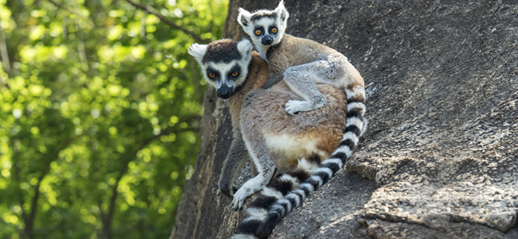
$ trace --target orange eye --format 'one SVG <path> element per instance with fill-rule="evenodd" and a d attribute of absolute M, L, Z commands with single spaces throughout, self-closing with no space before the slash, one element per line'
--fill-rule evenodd
<path fill-rule="evenodd" d="M 210 73 L 208 74 L 209 78 L 214 78 L 217 76 L 213 73 Z"/>
<path fill-rule="evenodd" d="M 277 34 L 277 28 L 273 28 L 272 27 L 271 32 L 275 34 L 276 32 Z"/>
<path fill-rule="evenodd" d="M 235 71 L 234 73 L 233 71 L 231 75 L 234 77 L 238 76 L 239 74 L 239 72 Z"/>
<path fill-rule="evenodd" d="M 256 30 L 255 33 L 257 35 L 259 35 L 263 32 L 260 30 Z"/>

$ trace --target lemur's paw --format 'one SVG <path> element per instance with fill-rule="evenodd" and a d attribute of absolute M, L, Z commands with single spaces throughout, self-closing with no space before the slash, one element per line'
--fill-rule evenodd
<path fill-rule="evenodd" d="M 298 113 L 299 112 L 304 112 L 314 110 L 315 108 L 311 106 L 310 102 L 308 101 L 301 101 L 295 100 L 291 100 L 287 102 L 285 106 L 285 109 L 289 114 L 294 115 Z"/>
<path fill-rule="evenodd" d="M 234 195 L 232 203 L 234 211 L 235 210 L 241 210 L 244 204 L 244 201 L 252 194 L 251 190 L 243 187 L 241 187 Z"/>

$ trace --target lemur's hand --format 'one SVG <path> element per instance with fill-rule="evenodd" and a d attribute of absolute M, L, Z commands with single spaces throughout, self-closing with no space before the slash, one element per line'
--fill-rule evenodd
<path fill-rule="evenodd" d="M 244 202 L 248 197 L 254 193 L 251 189 L 245 187 L 241 187 L 234 195 L 234 197 L 232 203 L 234 210 L 241 210 L 244 204 Z"/>

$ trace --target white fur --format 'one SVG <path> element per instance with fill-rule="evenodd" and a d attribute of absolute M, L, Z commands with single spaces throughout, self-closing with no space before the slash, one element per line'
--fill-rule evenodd
<path fill-rule="evenodd" d="M 295 205 L 294 206 L 296 207 L 300 205 L 300 198 L 292 192 L 290 193 L 286 196 L 286 199 L 293 199 L 295 201 Z"/>
<path fill-rule="evenodd" d="M 302 200 L 303 200 L 305 199 L 307 195 L 305 193 L 302 189 L 297 189 L 292 192 L 295 193 L 296 193 L 302 196 Z"/>
<path fill-rule="evenodd" d="M 260 193 L 264 196 L 271 197 L 275 197 L 277 199 L 282 199 L 283 197 L 282 193 L 280 192 L 267 187 L 264 187 L 262 192 Z"/>
<path fill-rule="evenodd" d="M 348 100 L 352 98 L 356 98 L 361 97 L 365 98 L 365 91 L 363 86 L 356 86 L 351 90 L 347 89 L 345 90 L 347 98 L 347 100 Z"/>
<path fill-rule="evenodd" d="M 366 110 L 365 108 L 365 104 L 360 102 L 351 102 L 353 103 L 348 103 L 347 106 L 347 110 L 348 112 L 352 110 L 353 109 L 360 109 L 362 113 L 362 117 L 363 116 Z"/>
<path fill-rule="evenodd" d="M 252 208 L 247 208 L 246 211 L 247 212 L 249 216 L 247 217 L 245 221 L 252 220 L 261 220 L 261 221 L 265 219 L 268 213 L 266 209 L 262 208 L 250 207 Z"/>
<path fill-rule="evenodd" d="M 345 133 L 342 139 L 342 141 L 346 140 L 347 139 L 351 139 L 353 141 L 354 145 L 357 145 L 359 139 L 357 135 L 355 133 L 351 132 L 346 132 L 348 133 Z"/>
<path fill-rule="evenodd" d="M 361 118 L 357 117 L 350 117 L 352 118 L 347 118 L 346 128 L 347 127 L 348 127 L 352 125 L 357 126 L 361 131 L 361 129 L 363 126 L 364 122 Z"/>
<path fill-rule="evenodd" d="M 274 209 L 280 209 L 281 211 L 281 215 L 285 215 L 285 210 L 283 206 L 277 204 L 273 204 L 270 210 L 271 211 L 277 211 Z"/>
<path fill-rule="evenodd" d="M 298 112 L 303 112 L 313 108 L 311 102 L 309 101 L 303 101 L 293 100 L 289 100 L 285 105 L 285 109 L 289 114 L 293 115 Z"/>
<path fill-rule="evenodd" d="M 329 175 L 329 178 L 333 177 L 333 173 L 332 170 L 326 167 L 321 167 L 316 169 L 312 172 L 315 173 L 323 172 L 326 173 Z"/>
<path fill-rule="evenodd" d="M 202 74 L 207 83 L 218 89 L 224 84 L 228 87 L 234 89 L 241 85 L 245 81 L 248 74 L 248 65 L 251 59 L 251 52 L 253 48 L 252 44 L 249 40 L 245 39 L 237 43 L 238 52 L 239 51 L 243 57 L 238 60 L 234 60 L 229 63 L 219 62 L 207 62 L 203 64 L 202 60 L 207 50 L 207 45 L 202 45 L 194 43 L 187 52 L 191 55 L 197 60 L 200 65 L 202 69 Z M 229 72 L 236 64 L 240 66 L 241 69 L 239 78 L 236 80 L 231 80 L 226 78 Z M 209 66 L 214 69 L 218 71 L 220 75 L 220 79 L 216 81 L 211 80 L 207 75 L 207 69 Z"/>
<path fill-rule="evenodd" d="M 306 188 L 309 192 L 313 192 L 314 190 L 314 186 L 308 183 L 304 183 L 300 185 L 300 188 Z"/>
<path fill-rule="evenodd" d="M 286 158 L 301 158 L 313 152 L 317 152 L 318 150 L 316 146 L 316 143 L 313 138 L 307 137 L 295 137 L 291 135 L 283 135 L 273 134 L 265 132 L 264 135 L 266 142 L 268 148 L 272 150 L 272 152 L 278 155 L 285 155 Z"/>
<path fill-rule="evenodd" d="M 304 158 L 302 158 L 298 160 L 298 163 L 297 168 L 307 171 L 310 171 L 315 169 L 319 166 L 315 164 L 314 163 L 309 161 Z"/>
<path fill-rule="evenodd" d="M 258 238 L 253 235 L 241 234 L 236 234 L 232 236 L 231 239 L 256 239 Z"/>
<path fill-rule="evenodd" d="M 210 62 L 206 63 L 203 68 L 204 68 L 203 73 L 206 78 L 205 71 L 209 66 L 214 69 L 219 71 L 220 75 L 221 75 L 221 79 L 217 81 L 212 81 L 207 78 L 206 79 L 208 83 L 212 85 L 217 89 L 218 89 L 224 84 L 231 88 L 235 89 L 240 85 L 246 80 L 246 76 L 248 73 L 248 66 L 241 63 L 243 61 L 235 60 L 229 63 L 220 62 L 218 63 Z M 237 63 L 241 67 L 240 78 L 236 81 L 234 81 L 226 78 L 226 77 L 230 71 Z"/>
<path fill-rule="evenodd" d="M 188 53 L 196 59 L 201 66 L 202 64 L 202 59 L 205 54 L 207 49 L 207 45 L 203 45 L 195 43 L 191 45 L 192 46 L 188 49 Z"/>
<path fill-rule="evenodd" d="M 347 157 L 347 158 L 351 157 L 353 152 L 349 147 L 344 145 L 344 146 L 339 147 L 335 152 L 336 153 L 345 153 Z"/>
<path fill-rule="evenodd" d="M 310 177 L 311 179 L 318 182 L 318 187 L 320 187 L 323 183 L 323 182 L 322 178 L 316 175 L 314 175 Z"/>
<path fill-rule="evenodd" d="M 282 175 L 282 176 L 278 178 L 278 180 L 283 181 L 290 181 L 293 185 L 294 187 L 298 187 L 298 186 L 300 182 L 297 181 L 299 180 L 289 175 L 285 174 Z"/>
<path fill-rule="evenodd" d="M 360 135 L 361 136 L 366 132 L 368 125 L 368 120 L 365 118 L 363 118 L 363 125 Z"/>
<path fill-rule="evenodd" d="M 342 168 L 343 166 L 343 165 L 340 159 L 336 158 L 332 158 L 325 160 L 321 163 L 323 164 L 326 165 L 324 164 L 333 163 L 339 165 L 339 168 Z"/>
<path fill-rule="evenodd" d="M 282 203 L 286 203 L 288 205 L 287 210 L 287 212 L 291 211 L 291 202 L 285 199 L 280 199 L 282 200 L 279 200 L 275 203 L 278 203 L 280 205 Z"/>
<path fill-rule="evenodd" d="M 262 189 L 264 185 L 263 184 L 267 181 L 261 173 L 260 172 L 257 176 L 249 180 L 239 188 L 239 189 L 234 195 L 232 205 L 233 203 L 234 209 L 238 209 L 242 208 L 243 205 L 245 200 L 250 196 L 256 192 Z"/>
<path fill-rule="evenodd" d="M 251 42 L 247 39 L 244 39 L 237 44 L 238 51 L 244 54 L 249 55 L 253 49 L 253 46 Z M 246 54 L 247 53 L 249 54 Z"/>

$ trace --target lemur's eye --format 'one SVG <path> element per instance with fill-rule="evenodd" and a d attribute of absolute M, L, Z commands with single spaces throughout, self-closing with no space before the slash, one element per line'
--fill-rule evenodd
<path fill-rule="evenodd" d="M 230 74 L 234 77 L 237 77 L 239 74 L 239 72 L 237 71 L 235 71 Z"/>
<path fill-rule="evenodd" d="M 262 31 L 258 29 L 259 30 L 255 30 L 255 33 L 258 37 L 262 32 Z"/>
<path fill-rule="evenodd" d="M 275 27 L 271 29 L 271 32 L 275 34 L 276 32 L 277 34 L 277 27 L 276 29 Z"/>
<path fill-rule="evenodd" d="M 215 78 L 216 76 L 216 74 L 212 73 L 210 73 L 208 74 L 209 78 Z"/>

